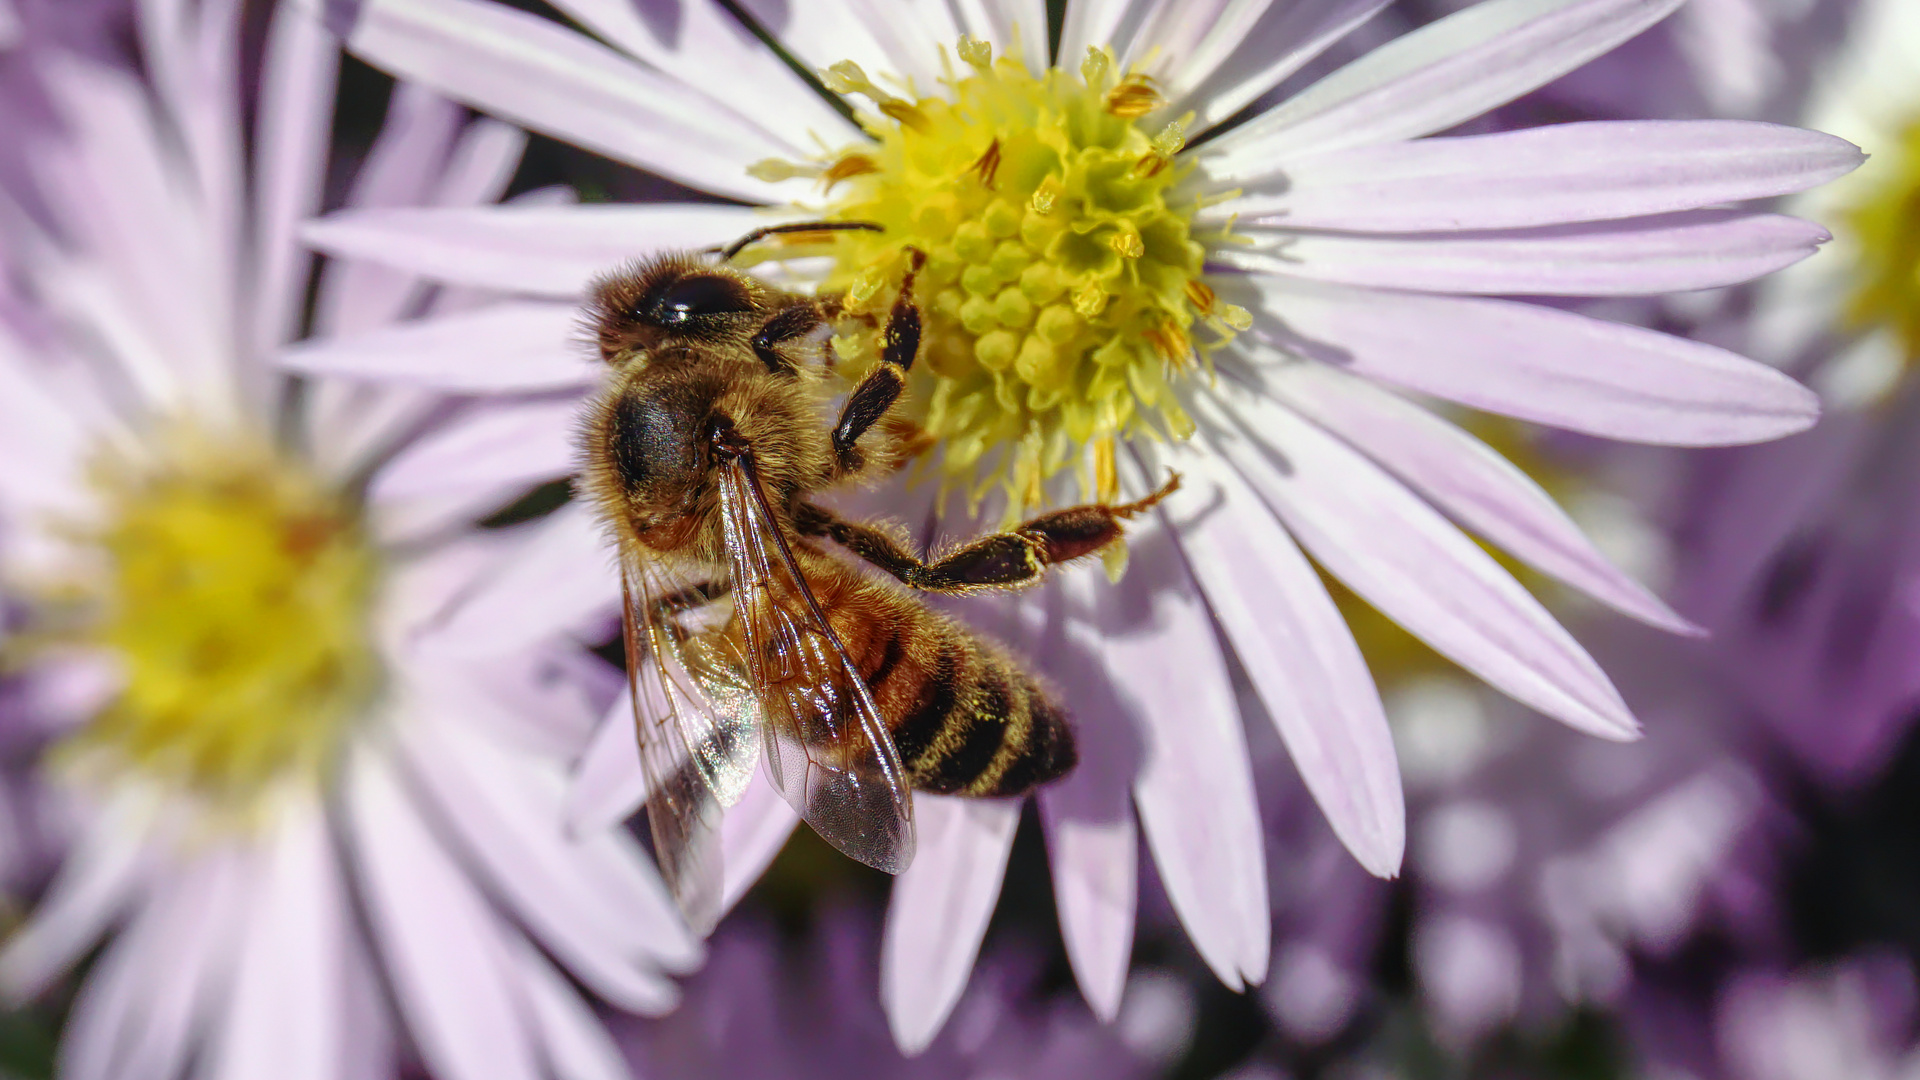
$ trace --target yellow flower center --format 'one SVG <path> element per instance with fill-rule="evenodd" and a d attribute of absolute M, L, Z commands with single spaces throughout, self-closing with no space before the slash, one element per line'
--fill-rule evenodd
<path fill-rule="evenodd" d="M 1888 326 L 1898 336 L 1909 364 L 1920 357 L 1920 120 L 1914 121 L 1901 133 L 1892 151 L 1883 155 L 1891 162 L 1879 168 L 1880 182 L 1846 215 L 1845 223 L 1859 244 L 1859 280 L 1846 312 L 1848 320 L 1857 328 Z"/>
<path fill-rule="evenodd" d="M 1163 102 L 1147 77 L 1118 71 L 1110 50 L 1091 50 L 1075 75 L 1057 68 L 1036 75 L 1016 58 L 993 58 L 990 45 L 963 37 L 956 51 L 969 72 L 961 78 L 949 67 L 943 96 L 901 98 L 883 91 L 850 61 L 829 68 L 825 80 L 837 93 L 865 95 L 878 109 L 861 117 L 876 144 L 846 149 L 808 166 L 770 160 L 754 167 L 760 176 L 818 175 L 829 197 L 823 219 L 878 223 L 885 231 L 835 233 L 825 290 L 845 290 L 849 318 L 835 344 L 855 376 L 877 361 L 880 332 L 913 247 L 928 256 L 915 288 L 924 323 L 917 419 L 941 454 L 943 478 L 980 496 L 998 480 L 1016 507 L 1041 503 L 1044 480 L 1079 463 L 1088 491 L 1112 497 L 1114 440 L 1143 432 L 1183 437 L 1192 429 L 1169 384 L 1195 367 L 1195 322 L 1208 323 L 1222 340 L 1249 324 L 1245 310 L 1219 301 L 1201 278 L 1205 250 L 1192 233 L 1197 198 L 1178 196 L 1185 119 L 1145 126 Z"/>
<path fill-rule="evenodd" d="M 178 426 L 159 439 L 160 460 L 139 466 L 120 460 L 102 461 L 94 474 L 108 513 L 86 536 L 104 559 L 100 615 L 84 638 L 116 655 L 125 673 L 121 695 L 77 737 L 73 749 L 89 760 L 102 750 L 109 759 L 191 789 L 215 802 L 242 803 L 282 778 L 321 771 L 375 688 L 379 668 L 368 625 L 378 563 L 355 515 L 339 494 L 260 438 L 213 436 L 200 429 Z"/>

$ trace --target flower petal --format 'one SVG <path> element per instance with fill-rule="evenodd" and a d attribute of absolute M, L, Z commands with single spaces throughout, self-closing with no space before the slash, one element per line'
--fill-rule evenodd
<path fill-rule="evenodd" d="M 1820 409 L 1817 397 L 1781 373 L 1711 345 L 1537 305 L 1494 299 L 1427 296 L 1257 277 L 1269 321 L 1255 329 L 1285 351 L 1323 360 L 1353 372 L 1476 408 L 1608 438 L 1665 445 L 1726 445 L 1770 440 L 1810 427 Z"/>
<path fill-rule="evenodd" d="M 1218 140 L 1217 152 L 1267 162 L 1433 134 L 1474 118 L 1543 85 L 1619 45 L 1670 14 L 1682 0 L 1486 0 L 1420 28 L 1370 52 Z"/>
<path fill-rule="evenodd" d="M 1597 663 L 1505 569 L 1464 534 L 1357 452 L 1284 409 L 1266 409 L 1252 415 L 1238 415 L 1210 431 L 1207 439 L 1247 480 L 1321 565 L 1372 605 L 1437 650 L 1512 697 L 1587 733 L 1618 740 L 1637 737 L 1637 723 Z M 1202 410 L 1222 418 L 1239 412 L 1232 398 Z"/>
<path fill-rule="evenodd" d="M 1020 813 L 1021 801 L 972 799 L 918 793 L 914 799 L 918 850 L 912 865 L 895 880 L 883 941 L 881 961 L 881 997 L 896 1044 L 909 1056 L 923 1050 L 939 1032 L 965 988 L 999 892 Z"/>
<path fill-rule="evenodd" d="M 482 497 L 475 510 L 488 509 L 487 493 L 508 493 L 572 473 L 574 465 L 574 432 L 580 403 L 566 397 L 482 402 L 454 416 L 399 452 L 375 475 L 368 489 L 369 502 L 380 508 L 395 500 L 476 492 Z"/>
<path fill-rule="evenodd" d="M 1819 132 L 1746 121 L 1604 121 L 1560 124 L 1483 135 L 1435 138 L 1368 146 L 1279 163 L 1271 157 L 1229 154 L 1206 156 L 1206 169 L 1215 183 L 1241 185 L 1248 193 L 1202 211 L 1201 222 L 1224 222 L 1230 217 L 1291 227 L 1393 232 L 1508 228 L 1636 217 L 1793 193 L 1823 184 L 1856 168 L 1864 157 L 1852 143 Z"/>
<path fill-rule="evenodd" d="M 1138 835 L 1128 791 L 1144 757 L 1139 719 L 1112 700 L 1105 663 L 1120 659 L 1106 653 L 1100 630 L 1083 618 L 1068 618 L 1063 610 L 1052 621 L 1061 640 L 1044 649 L 1044 669 L 1060 684 L 1064 700 L 1073 702 L 1078 724 L 1079 762 L 1067 777 L 1041 789 L 1037 800 L 1046 834 L 1058 917 L 1071 966 L 1088 1004 L 1104 1024 L 1117 1017 L 1133 945 L 1138 873 L 1136 862 Z M 1096 597 L 1083 573 L 1066 575 L 1042 587 L 1075 608 L 1090 608 Z"/>
<path fill-rule="evenodd" d="M 344 880 L 322 807 L 315 801 L 289 810 L 254 856 L 255 883 L 246 909 L 230 1002 L 210 1047 L 215 1080 L 245 1080 L 268 1075 L 296 1080 L 332 1080 L 343 1071 L 345 988 L 342 939 L 353 930 Z"/>
<path fill-rule="evenodd" d="M 575 767 L 572 782 L 563 809 L 563 819 L 571 835 L 586 835 L 621 824 L 638 812 L 649 791 L 638 753 L 631 695 L 623 691 L 615 700 Z"/>
<path fill-rule="evenodd" d="M 253 901 L 248 879 L 251 868 L 242 850 L 225 843 L 198 854 L 154 883 L 152 894 L 134 922 L 116 938 L 112 950 L 126 949 L 126 962 L 163 974 L 165 990 L 147 986 L 130 1005 L 118 1030 L 97 1049 L 118 1051 L 109 1073 L 117 1080 L 172 1080 L 182 1074 L 211 1017 L 226 998 L 239 945 L 237 929 L 243 924 Z M 73 1047 L 77 1068 L 83 1046 Z"/>
<path fill-rule="evenodd" d="M 1527 229 L 1468 233 L 1360 234 L 1251 229 L 1260 246 L 1227 248 L 1212 256 L 1222 264 L 1254 272 L 1371 287 L 1447 293 L 1596 296 L 1644 295 L 1733 285 L 1775 271 L 1811 255 L 1830 235 L 1817 225 L 1791 217 L 1724 210 L 1704 210 L 1651 218 Z"/>
<path fill-rule="evenodd" d="M 542 955 L 521 939 L 510 939 L 508 945 L 518 975 L 516 979 L 553 1080 L 631 1080 L 631 1072 L 606 1027 L 576 992 Z"/>
<path fill-rule="evenodd" d="M 468 878 L 436 840 L 405 793 L 391 763 L 365 744 L 355 747 L 343 767 L 346 833 L 362 887 L 368 922 L 392 984 L 395 1002 L 428 1069 L 447 1080 L 536 1080 L 540 1075 L 536 1052 L 513 991 L 511 958 L 502 940 L 509 933 Z"/>
<path fill-rule="evenodd" d="M 1255 384 L 1378 462 L 1464 526 L 1532 566 L 1647 624 L 1677 633 L 1696 635 L 1703 632 L 1607 560 L 1537 482 L 1479 439 L 1420 406 L 1327 365 L 1311 362 L 1267 365 L 1254 377 Z M 1249 398 L 1237 405 L 1259 427 L 1272 405 Z"/>
<path fill-rule="evenodd" d="M 505 207 L 344 211 L 307 224 L 302 235 L 306 242 L 329 254 L 370 260 L 446 282 L 577 300 L 595 278 L 645 255 L 721 245 L 757 227 L 783 219 L 751 208 L 724 204 L 666 204 Z"/>
<path fill-rule="evenodd" d="M 1244 29 L 1222 25 L 1210 31 L 1205 43 L 1213 48 L 1190 59 L 1174 83 L 1174 111 L 1190 108 L 1196 111 L 1195 132 L 1204 131 L 1230 118 L 1382 10 L 1390 0 L 1295 0 L 1267 5 L 1258 22 Z"/>
<path fill-rule="evenodd" d="M 578 305 L 523 301 L 497 303 L 476 310 L 398 324 L 356 335 L 309 339 L 280 352 L 279 365 L 286 369 L 310 375 L 401 383 L 453 393 L 521 392 L 591 386 L 605 370 L 576 340 L 580 322 Z"/>
<path fill-rule="evenodd" d="M 1183 474 L 1186 486 L 1166 513 L 1176 523 L 1188 566 L 1267 709 L 1301 777 L 1341 841 L 1372 874 L 1388 878 L 1398 873 L 1405 847 L 1405 808 L 1395 752 L 1381 700 L 1347 625 L 1314 570 L 1263 502 L 1226 463 L 1187 444 L 1171 446 L 1166 460 Z"/>
<path fill-rule="evenodd" d="M 1265 975 L 1271 931 L 1263 834 L 1241 714 L 1212 618 L 1172 533 L 1157 515 L 1130 527 L 1128 572 L 1118 589 L 1095 589 L 1099 602 L 1087 605 L 1097 644 L 1088 642 L 1103 660 L 1116 707 L 1135 719 L 1145 739 L 1144 756 L 1133 782 L 1134 801 L 1163 887 L 1200 955 L 1228 987 L 1259 982 Z"/>
<path fill-rule="evenodd" d="M 38 995 L 94 945 L 146 881 L 152 869 L 146 846 L 154 827 L 152 802 L 144 792 L 123 792 L 98 811 L 35 910 L 31 919 L 11 936 L 0 956 L 0 992 L 16 1004 Z"/>
<path fill-rule="evenodd" d="M 747 118 L 772 139 L 786 141 L 788 153 L 797 156 L 813 152 L 817 145 L 836 145 L 865 139 L 863 131 L 846 119 L 721 4 L 710 0 L 682 0 L 644 18 L 632 0 L 554 0 L 554 6 L 609 42 L 686 85 L 716 99 L 736 115 Z"/>
<path fill-rule="evenodd" d="M 1145 8 L 1135 0 L 1067 0 L 1058 55 L 1064 68 L 1073 71 L 1089 49 L 1111 44 L 1118 48 L 1132 35 L 1130 29 L 1123 33 L 1122 27 L 1131 12 Z"/>
<path fill-rule="evenodd" d="M 549 19 L 482 0 L 362 0 L 341 30 L 350 51 L 378 67 L 516 123 L 704 190 L 757 202 L 785 201 L 778 187 L 746 175 L 747 165 L 787 149 L 768 134 L 691 87 L 646 68 Z"/>
<path fill-rule="evenodd" d="M 447 649 L 471 656 L 500 655 L 518 652 L 555 635 L 579 628 L 612 610 L 620 595 L 613 557 L 594 513 L 576 500 L 535 523 L 525 547 L 469 594 L 436 633 Z"/>
<path fill-rule="evenodd" d="M 266 55 L 262 61 L 259 115 L 256 124 L 254 293 L 252 339 L 254 355 L 265 356 L 295 335 L 306 288 L 310 257 L 295 240 L 298 223 L 319 210 L 340 56 L 336 42 L 312 13 L 293 5 L 282 5 L 273 12 Z"/>
<path fill-rule="evenodd" d="M 729 911 L 762 876 L 800 822 L 799 816 L 767 777 L 765 769 L 756 769 L 737 804 L 726 810 L 721 827 L 723 894 L 721 912 Z"/>
<path fill-rule="evenodd" d="M 664 888 L 635 841 L 621 830 L 607 830 L 568 840 L 560 826 L 559 806 L 564 794 L 564 778 L 538 760 L 513 755 L 435 714 L 425 702 L 397 732 L 407 773 L 465 857 L 558 960 L 595 993 L 624 1010 L 655 1016 L 672 1008 L 679 995 L 655 967 L 657 963 L 685 970 L 698 964 L 701 949 L 686 932 Z"/>

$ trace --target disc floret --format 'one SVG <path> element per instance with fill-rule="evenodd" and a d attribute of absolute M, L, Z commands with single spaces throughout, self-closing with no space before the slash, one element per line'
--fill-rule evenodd
<path fill-rule="evenodd" d="M 1858 277 L 1845 315 L 1857 327 L 1885 327 L 1895 334 L 1909 368 L 1920 358 L 1920 118 L 1908 124 L 1895 143 L 1890 166 L 1879 170 L 1880 181 L 1847 213 L 1847 225 L 1859 244 Z"/>
<path fill-rule="evenodd" d="M 241 810 L 278 781 L 319 775 L 373 694 L 379 669 L 369 624 L 378 561 L 356 515 L 344 497 L 261 438 L 218 435 L 182 425 L 157 442 L 163 451 L 138 463 L 116 457 L 99 461 L 93 471 L 104 514 L 79 537 L 99 560 L 86 590 L 92 613 L 77 637 L 115 659 L 124 678 L 119 696 L 74 739 L 70 751 L 77 766 L 136 770 L 221 806 Z"/>
<path fill-rule="evenodd" d="M 1114 440 L 1147 432 L 1181 437 L 1192 430 L 1171 385 L 1196 366 L 1195 323 L 1207 323 L 1221 340 L 1249 324 L 1245 310 L 1219 302 L 1202 279 L 1205 249 L 1192 232 L 1198 200 L 1180 192 L 1186 118 L 1154 121 L 1163 104 L 1149 77 L 1119 70 L 1110 50 L 1092 48 L 1074 73 L 1055 68 L 1037 75 L 1014 57 L 994 58 L 987 43 L 962 38 L 957 51 L 965 73 L 949 69 L 942 96 L 894 96 L 848 61 L 825 72 L 832 90 L 866 97 L 876 107 L 860 118 L 876 143 L 843 151 L 810 168 L 830 194 L 825 218 L 877 222 L 884 232 L 836 235 L 826 289 L 846 291 L 849 317 L 835 345 L 856 374 L 877 359 L 878 319 L 892 303 L 909 247 L 927 253 L 917 292 L 923 319 L 921 422 L 940 454 L 943 477 L 979 495 L 1000 482 L 1016 507 L 1041 502 L 1044 480 L 1078 464 L 1091 491 L 1112 496 Z M 795 166 L 768 162 L 763 171 Z"/>

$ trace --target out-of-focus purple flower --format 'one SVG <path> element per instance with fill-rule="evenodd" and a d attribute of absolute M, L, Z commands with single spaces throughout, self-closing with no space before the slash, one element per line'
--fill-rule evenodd
<path fill-rule="evenodd" d="M 574 983 L 625 1009 L 664 1011 L 678 996 L 668 975 L 700 957 L 640 846 L 624 831 L 567 836 L 560 815 L 568 766 L 618 687 L 615 673 L 559 636 L 547 595 L 515 575 L 540 547 L 541 526 L 477 532 L 471 521 L 571 465 L 559 424 L 570 403 L 530 398 L 473 402 L 407 388 L 297 384 L 268 361 L 302 327 L 311 284 L 317 333 L 370 332 L 414 311 L 470 309 L 480 298 L 367 263 L 333 262 L 315 282 L 295 229 L 320 203 L 336 88 L 338 44 L 303 10 L 284 4 L 268 13 L 258 87 L 242 85 L 241 4 L 142 5 L 136 65 L 34 47 L 54 125 L 1 147 L 33 186 L 0 193 L 0 276 L 17 288 L 0 307 L 0 578 L 28 614 L 24 629 L 0 643 L 28 696 L 4 703 L 59 744 L 36 760 L 36 781 L 73 808 L 73 837 L 52 884 L 0 953 L 0 992 L 16 1003 L 85 968 L 61 1046 L 62 1076 L 336 1077 L 390 1075 L 415 1059 L 442 1080 L 618 1079 L 626 1068 Z M 401 86 L 347 200 L 352 206 L 469 205 L 496 200 L 517 168 L 526 136 L 419 88 Z M 478 663 L 461 621 L 476 605 L 504 610 L 529 647 Z"/>
<path fill-rule="evenodd" d="M 1771 439 L 1812 422 L 1813 398 L 1786 378 L 1717 348 L 1498 296 L 1631 296 L 1736 283 L 1801 259 L 1825 237 L 1817 225 L 1723 206 L 1806 188 L 1856 165 L 1853 148 L 1815 133 L 1759 124 L 1579 124 L 1470 137 L 1433 137 L 1575 69 L 1672 13 L 1674 0 L 1495 0 L 1397 38 L 1227 131 L 1208 133 L 1379 11 L 1379 0 L 1275 4 L 1071 3 L 1049 84 L 1044 6 L 1030 2 L 795 10 L 746 5 L 830 86 L 878 106 L 850 124 L 720 5 L 689 1 L 659 24 L 618 5 L 565 0 L 556 6 L 601 39 L 483 0 L 371 0 L 334 11 L 351 50 L 476 106 L 708 191 L 777 207 L 775 214 L 716 204 L 348 214 L 308 231 L 319 246 L 461 283 L 543 296 L 493 317 L 429 323 L 390 343 L 407 379 L 445 388 L 576 386 L 594 377 L 576 356 L 554 349 L 573 299 L 592 275 L 634 254 L 724 242 L 758 224 L 820 215 L 804 178 L 838 179 L 827 213 L 894 215 L 884 236 L 843 235 L 839 265 L 790 264 L 783 280 L 850 288 L 860 303 L 888 301 L 901 242 L 926 249 L 927 369 L 947 370 L 914 390 L 941 448 L 931 463 L 957 482 L 1001 454 L 983 481 L 1021 503 L 1070 501 L 1079 464 L 1094 495 L 1145 494 L 1171 466 L 1188 488 L 1132 534 L 1132 566 L 1117 590 L 1073 573 L 1028 594 L 1001 630 L 1058 681 L 1080 718 L 1086 757 L 1076 775 L 1041 795 L 1068 954 L 1096 1013 L 1117 1009 L 1132 935 L 1140 835 L 1201 954 L 1229 986 L 1261 979 L 1270 955 L 1264 859 L 1226 650 L 1234 651 L 1334 831 L 1369 871 L 1393 874 L 1404 849 L 1403 796 L 1384 710 L 1350 633 L 1306 556 L 1490 685 L 1588 733 L 1630 739 L 1637 725 L 1602 669 L 1532 596 L 1454 522 L 1622 612 L 1673 631 L 1692 627 L 1605 559 L 1537 485 L 1483 442 L 1394 392 L 1399 389 L 1613 439 L 1708 446 Z M 958 995 L 1001 880 L 1017 807 L 916 798 L 921 854 L 896 889 L 883 989 L 903 1047 L 930 1039 Z M 1052 120 L 1050 93 L 1112 126 L 1126 153 L 1065 145 L 1058 161 L 1099 158 L 1105 178 L 999 169 L 998 148 L 1078 129 Z M 932 187 L 923 193 L 889 150 L 922 129 L 942 133 Z M 291 358 L 302 370 L 369 373 L 369 353 L 344 346 Z M 986 106 L 952 109 L 950 94 L 1020 102 L 988 131 Z M 1192 334 L 1205 328 L 1218 381 L 1199 378 Z M 568 560 L 610 586 L 603 557 L 586 548 Z M 631 798 L 637 783 L 596 770 Z"/>
<path fill-rule="evenodd" d="M 1146 985 L 1135 986 L 1117 1024 L 1102 1025 L 1076 1000 L 1043 991 L 1035 965 L 1011 941 L 983 955 L 944 1032 L 911 1060 L 901 1057 L 877 1000 L 875 921 L 859 912 L 828 906 L 802 945 L 784 938 L 761 921 L 734 919 L 711 938 L 709 962 L 701 973 L 686 982 L 683 1005 L 668 1018 L 614 1022 L 637 1075 L 663 1080 L 699 1080 L 720 1076 L 748 1076 L 763 1080 L 809 1080 L 816 1077 L 885 1077 L 903 1080 L 965 1080 L 1090 1077 L 1114 1080 L 1149 1077 L 1168 1056 L 1184 1049 L 1183 1030 L 1163 1031 Z"/>
<path fill-rule="evenodd" d="M 1608 657 L 1634 678 L 1627 686 L 1649 723 L 1646 740 L 1629 745 L 1582 741 L 1522 724 L 1509 708 L 1450 679 L 1414 682 L 1389 699 L 1402 744 L 1445 746 L 1447 757 L 1423 777 L 1409 770 L 1413 804 L 1408 870 L 1415 896 L 1410 958 L 1429 1025 L 1444 1044 L 1463 1049 L 1510 1024 L 1541 1029 L 1578 1007 L 1615 1008 L 1634 986 L 1635 964 L 1673 956 L 1706 927 L 1718 928 L 1731 939 L 1764 946 L 1779 932 L 1772 891 L 1782 816 L 1733 732 L 1738 714 L 1671 656 L 1645 642 L 1623 648 L 1616 633 Z"/>

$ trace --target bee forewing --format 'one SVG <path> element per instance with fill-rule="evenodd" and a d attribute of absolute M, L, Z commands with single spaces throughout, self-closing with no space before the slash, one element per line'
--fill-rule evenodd
<path fill-rule="evenodd" d="M 746 665 L 761 710 L 769 776 L 795 810 L 827 841 L 852 858 L 893 874 L 910 864 L 914 849 L 911 796 L 902 764 L 868 688 L 817 603 L 777 528 L 755 476 L 750 452 L 722 470 L 721 504 L 738 616 L 748 643 Z"/>

